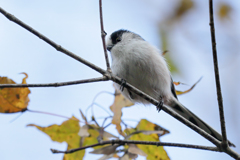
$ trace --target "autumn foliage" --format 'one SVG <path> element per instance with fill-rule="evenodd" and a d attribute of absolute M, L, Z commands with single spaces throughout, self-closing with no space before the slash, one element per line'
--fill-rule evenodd
<path fill-rule="evenodd" d="M 50 137 L 52 141 L 61 143 L 66 142 L 67 146 L 66 150 L 69 150 L 88 146 L 94 150 L 89 153 L 94 154 L 98 154 L 102 155 L 101 160 L 104 160 L 110 158 L 118 158 L 121 160 L 126 160 L 135 159 L 139 156 L 143 156 L 151 160 L 169 160 L 169 157 L 163 146 L 126 144 L 121 145 L 119 144 L 109 144 L 92 147 L 90 146 L 104 141 L 111 140 L 128 140 L 143 141 L 160 142 L 161 137 L 171 133 L 166 129 L 162 128 L 159 124 L 156 124 L 145 119 L 135 120 L 139 122 L 135 127 L 130 127 L 122 118 L 122 110 L 126 108 L 135 105 L 123 96 L 119 91 L 115 90 L 114 97 L 114 103 L 110 106 L 103 106 L 112 110 L 112 116 L 105 117 L 105 119 L 110 119 L 111 123 L 106 125 L 98 123 L 98 119 L 92 115 L 90 121 L 87 117 L 80 109 L 81 119 L 74 116 L 66 120 L 59 125 L 55 124 L 48 126 L 41 126 L 34 124 L 28 124 L 27 126 L 36 128 Z M 167 61 L 172 73 L 177 73 L 179 72 L 178 68 L 167 51 L 171 45 L 169 40 L 169 36 L 171 31 L 171 27 L 175 27 L 184 15 L 196 6 L 193 0 L 181 0 L 173 12 L 172 15 L 167 18 L 158 26 L 161 34 L 160 38 L 161 40 L 163 53 Z M 12 87 L 6 88 L 2 87 L 0 90 L 0 113 L 7 114 L 28 111 L 29 95 L 31 92 L 29 88 L 25 87 L 20 87 L 16 88 Z M 219 3 L 217 10 L 218 18 L 222 21 L 228 19 L 232 9 L 230 5 L 223 3 Z M 63 160 L 82 160 L 86 154 L 85 148 L 70 154 L 64 154 Z M 0 77 L 0 84 L 16 84 L 13 80 L 8 77 Z M 176 94 L 179 95 L 190 92 L 197 84 L 202 79 L 200 78 L 199 80 L 185 91 L 176 90 Z M 106 130 L 109 125 L 113 125 L 115 127 L 117 135 L 110 133 Z M 21 84 L 27 84 L 28 75 L 24 73 L 25 77 L 23 79 Z M 174 82 L 174 86 L 185 85 L 184 83 L 178 82 Z"/>
<path fill-rule="evenodd" d="M 113 114 L 113 116 L 105 118 L 111 118 L 111 124 L 116 126 L 116 129 L 119 134 L 120 135 L 116 136 L 104 130 L 110 125 L 100 127 L 97 121 L 93 115 L 92 118 L 89 122 L 86 117 L 80 109 L 82 120 L 75 117 L 74 116 L 65 121 L 60 125 L 55 124 L 50 126 L 45 127 L 39 126 L 35 124 L 30 124 L 26 126 L 30 126 L 35 127 L 46 134 L 50 137 L 52 141 L 59 142 L 66 142 L 68 145 L 67 150 L 91 145 L 96 144 L 102 141 L 122 139 L 127 140 L 149 141 L 153 141 L 160 142 L 159 138 L 164 135 L 170 133 L 169 131 L 156 124 L 153 123 L 145 119 L 141 119 L 137 125 L 137 126 L 133 128 L 124 123 L 122 119 L 122 109 L 133 106 L 134 104 L 123 96 L 119 91 L 115 90 L 115 98 L 113 104 L 109 107 Z M 169 158 L 166 152 L 162 146 L 153 146 L 143 145 L 127 144 L 122 147 L 122 145 L 113 144 L 115 145 L 108 145 L 92 147 L 95 149 L 89 153 L 96 154 L 103 154 L 102 160 L 113 157 L 120 158 L 118 153 L 123 153 L 122 158 L 130 159 L 134 159 L 138 157 L 138 155 L 144 156 L 148 159 L 157 160 L 159 159 L 168 160 Z M 29 100 L 28 95 L 30 92 L 29 88 L 6 88 L 0 89 L 0 111 L 3 113 L 8 113 L 23 112 L 28 110 L 27 108 Z M 85 150 L 81 150 L 70 154 L 65 154 L 63 158 L 65 160 L 82 160 L 85 154 Z M 16 84 L 14 81 L 6 77 L 0 77 L 0 84 Z M 192 90 L 199 81 L 186 91 L 176 91 L 177 94 L 183 94 L 188 92 Z M 25 72 L 25 77 L 22 81 L 22 84 L 27 84 L 26 80 L 28 76 Z M 180 85 L 182 82 L 174 82 L 175 85 Z"/>

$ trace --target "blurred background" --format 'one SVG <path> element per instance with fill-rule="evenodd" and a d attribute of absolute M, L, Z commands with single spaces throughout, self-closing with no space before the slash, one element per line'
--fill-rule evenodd
<path fill-rule="evenodd" d="M 202 76 L 204 77 L 197 86 L 190 93 L 179 96 L 179 101 L 215 129 L 220 132 L 219 114 L 216 94 L 210 35 L 208 1 L 188 0 L 134 0 L 108 1 L 104 0 L 103 5 L 103 11 L 105 31 L 110 35 L 114 31 L 122 28 L 127 29 L 139 34 L 145 39 L 162 50 L 168 50 L 166 57 L 172 72 L 173 80 L 192 85 Z M 52 40 L 81 57 L 105 69 L 105 63 L 101 40 L 98 1 L 85 1 L 81 0 L 65 1 L 60 0 L 45 1 L 9 0 L 0 2 L 1 7 Z M 101 75 L 80 63 L 61 53 L 24 29 L 6 19 L 3 15 L 0 15 L 0 76 L 7 76 L 19 84 L 24 76 L 18 73 L 25 72 L 29 75 L 27 83 L 45 83 L 69 81 L 97 77 Z M 240 77 L 240 59 L 239 55 L 240 33 L 240 2 L 232 0 L 219 0 L 214 2 L 215 25 L 219 65 L 228 140 L 232 141 L 237 147 L 233 149 L 240 154 L 240 140 L 239 133 L 240 127 L 239 108 L 240 102 L 239 98 L 240 92 L 238 81 Z M 29 159 L 41 160 L 45 159 L 62 160 L 63 154 L 52 154 L 50 148 L 65 150 L 68 146 L 64 143 L 52 142 L 48 136 L 33 127 L 25 127 L 31 123 L 43 126 L 48 126 L 54 124 L 60 124 L 67 119 L 48 115 L 26 112 L 21 117 L 11 123 L 9 123 L 21 113 L 11 114 L 0 114 L 0 125 L 1 129 L 0 136 L 0 151 L 2 160 Z M 115 92 L 111 81 L 54 88 L 31 88 L 29 109 L 50 112 L 70 117 L 73 115 L 80 118 L 79 108 L 83 111 L 91 104 L 95 95 L 102 91 Z M 137 120 L 127 122 L 134 127 L 140 119 L 144 118 L 169 130 L 170 134 L 163 136 L 160 140 L 164 142 L 174 142 L 191 144 L 208 145 L 212 144 L 190 129 L 162 111 L 158 114 L 154 106 L 145 107 L 139 105 L 123 109 L 123 119 Z M 170 159 L 174 160 L 193 159 L 197 160 L 208 159 L 222 159 L 227 160 L 233 159 L 226 154 L 200 150 L 171 147 L 165 147 Z M 109 107 L 113 102 L 114 96 L 107 94 L 102 94 L 95 101 L 110 111 Z M 108 115 L 101 109 L 94 107 L 95 117 L 103 117 Z M 99 155 L 86 154 L 85 159 L 99 159 Z M 186 90 L 191 86 L 177 86 L 177 90 Z M 115 128 L 111 126 L 108 131 L 117 135 Z M 137 159 L 145 159 L 143 156 Z M 88 148 L 87 152 L 93 150 Z"/>

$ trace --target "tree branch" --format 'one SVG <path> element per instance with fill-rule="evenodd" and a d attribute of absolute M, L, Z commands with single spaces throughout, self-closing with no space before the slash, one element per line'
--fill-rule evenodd
<path fill-rule="evenodd" d="M 107 77 L 108 79 L 120 84 L 122 83 L 121 78 L 117 77 L 97 66 L 87 61 L 80 57 L 65 49 L 51 40 L 45 36 L 41 34 L 29 26 L 18 19 L 14 16 L 8 13 L 0 7 L 0 12 L 4 15 L 10 20 L 16 23 L 29 31 L 59 51 L 67 55 L 84 64 Z M 201 135 L 217 146 L 220 146 L 220 142 L 214 138 L 206 132 L 200 128 L 196 126 L 175 112 L 174 112 L 165 105 L 163 105 L 162 110 L 169 114 L 181 122 L 189 127 L 193 130 Z M 125 87 L 131 91 L 135 93 L 151 103 L 156 106 L 160 103 L 159 102 L 151 97 L 128 83 L 126 83 Z"/>
<path fill-rule="evenodd" d="M 64 153 L 66 154 L 75 152 L 81 150 L 98 146 L 100 146 L 108 144 L 113 144 L 111 145 L 117 144 L 121 145 L 132 144 L 151 145 L 160 146 L 177 147 L 185 148 L 198 149 L 213 151 L 221 152 L 220 151 L 217 147 L 202 146 L 198 145 L 183 144 L 177 143 L 170 143 L 160 142 L 142 141 L 124 140 L 111 140 L 109 141 L 105 141 L 95 144 L 87 146 L 77 148 L 65 151 L 61 151 L 53 149 L 50 150 L 54 153 Z"/>
<path fill-rule="evenodd" d="M 57 87 L 69 85 L 73 85 L 85 83 L 98 82 L 103 81 L 107 81 L 108 79 L 108 78 L 104 76 L 105 77 L 103 77 L 88 79 L 74 81 L 64 82 L 51 83 L 43 84 L 0 84 L 0 88 L 11 88 L 28 87 Z"/>
<path fill-rule="evenodd" d="M 56 49 L 56 50 L 61 52 L 84 64 L 96 71 L 100 73 L 107 78 L 105 79 L 107 80 L 111 80 L 119 84 L 121 84 L 121 78 L 118 77 L 111 74 L 111 72 L 106 71 L 99 67 L 95 65 L 76 55 L 62 47 L 43 35 L 38 32 L 12 15 L 8 13 L 0 7 L 0 12 L 4 15 L 10 20 L 16 23 L 35 35 Z M 178 114 L 174 112 L 168 108 L 164 105 L 163 104 L 162 110 L 163 110 L 192 129 L 193 130 L 201 135 L 217 146 L 221 148 L 221 143 L 203 130 L 193 124 Z M 125 87 L 131 91 L 135 93 L 140 96 L 146 100 L 147 100 L 156 106 L 160 103 L 159 102 L 148 95 L 139 90 L 128 83 L 126 83 Z M 231 149 L 228 147 L 223 150 L 223 151 L 235 158 L 239 158 L 240 160 L 240 155 L 239 155 Z M 105 43 L 105 41 L 102 42 Z"/>
<path fill-rule="evenodd" d="M 100 19 L 101 33 L 101 35 L 103 47 L 105 58 L 107 69 L 108 72 L 111 72 L 110 65 L 109 66 L 109 61 L 106 47 L 105 38 L 107 34 L 104 29 L 103 21 L 102 10 L 102 0 L 99 0 L 99 5 Z"/>
<path fill-rule="evenodd" d="M 214 21 L 213 12 L 213 4 L 212 0 L 209 0 L 209 6 L 210 24 L 210 30 L 211 34 L 212 50 L 214 66 L 215 78 L 216 84 L 217 96 L 219 108 L 220 118 L 221 124 L 222 140 L 222 144 L 224 148 L 228 147 L 227 137 L 225 125 L 224 111 L 223 108 L 223 100 L 221 90 L 220 80 L 219 75 L 218 63 L 217 54 L 216 44 L 215 33 Z"/>
<path fill-rule="evenodd" d="M 168 108 L 165 104 L 164 106 L 163 104 L 162 109 L 164 111 L 190 128 L 214 144 L 219 147 L 221 143 L 217 140 L 214 138 L 209 134 L 197 126 L 190 122 L 186 119 L 177 113 Z M 150 96 L 143 92 L 139 90 L 130 84 L 128 83 L 126 83 L 125 88 L 126 88 L 131 91 L 140 96 L 151 103 L 156 106 L 158 106 L 159 102 Z M 121 80 L 120 78 L 116 76 L 112 76 L 111 79 L 113 81 L 119 84 L 121 84 Z"/>

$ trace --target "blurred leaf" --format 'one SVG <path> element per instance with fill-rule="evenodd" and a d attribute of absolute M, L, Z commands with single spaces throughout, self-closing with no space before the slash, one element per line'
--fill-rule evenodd
<path fill-rule="evenodd" d="M 131 159 L 135 159 L 139 156 L 137 154 L 131 153 L 129 152 L 127 153 L 129 158 Z"/>
<path fill-rule="evenodd" d="M 85 152 L 85 150 L 80 150 L 82 151 L 78 151 L 70 154 L 64 154 L 63 160 L 82 160 L 84 156 Z M 68 150 L 80 147 L 79 145 L 78 147 L 74 145 L 75 146 L 69 145 L 68 144 L 67 150 Z"/>
<path fill-rule="evenodd" d="M 169 131 L 165 130 L 160 130 L 158 131 L 142 131 L 141 133 L 145 134 L 146 135 L 157 134 L 161 136 L 167 133 L 169 133 Z"/>
<path fill-rule="evenodd" d="M 164 58 L 165 58 L 168 65 L 169 69 L 172 74 L 179 73 L 180 73 L 179 69 L 177 67 L 171 57 L 170 54 L 165 54 Z"/>
<path fill-rule="evenodd" d="M 164 27 L 160 27 L 160 35 L 161 37 L 160 36 L 161 40 L 162 45 L 161 43 L 162 49 L 164 51 L 167 51 L 168 47 L 168 35 L 166 29 Z M 163 54 L 164 56 L 167 52 L 164 53 L 163 51 L 162 56 Z"/>
<path fill-rule="evenodd" d="M 232 10 L 232 8 L 229 4 L 225 3 L 220 3 L 220 5 L 218 7 L 218 13 L 217 14 L 221 20 L 229 18 L 229 16 Z"/>
<path fill-rule="evenodd" d="M 128 160 L 135 159 L 139 156 L 137 154 L 133 154 L 133 153 L 128 152 L 126 153 L 121 157 L 120 156 L 119 160 Z"/>
<path fill-rule="evenodd" d="M 106 131 L 103 131 L 103 137 L 108 139 L 111 138 L 119 138 L 114 135 Z"/>
<path fill-rule="evenodd" d="M 162 56 L 163 56 L 169 51 L 167 50 L 166 50 L 162 52 Z"/>
<path fill-rule="evenodd" d="M 185 83 L 179 82 L 172 82 L 175 83 L 173 84 L 177 86 L 181 84 L 186 85 Z"/>
<path fill-rule="evenodd" d="M 161 41 L 162 45 L 160 46 L 162 46 L 162 50 L 164 51 L 162 54 L 166 60 L 169 67 L 169 69 L 172 74 L 177 73 L 179 73 L 179 71 L 175 64 L 172 60 L 170 55 L 169 55 L 167 50 L 169 49 L 168 46 L 168 36 L 167 29 L 164 29 L 164 27 L 161 27 L 160 30 Z"/>
<path fill-rule="evenodd" d="M 180 0 L 176 9 L 175 10 L 175 14 L 174 18 L 176 19 L 180 18 L 188 11 L 192 8 L 193 8 L 194 4 L 195 3 L 191 0 Z"/>
<path fill-rule="evenodd" d="M 176 86 L 181 84 L 181 82 L 173 82 L 175 86 L 176 84 Z"/>
<path fill-rule="evenodd" d="M 129 152 L 133 154 L 141 155 L 142 156 L 146 156 L 144 157 L 148 156 L 140 149 L 134 144 L 129 144 L 128 147 L 129 145 L 128 152 Z"/>
<path fill-rule="evenodd" d="M 130 158 L 128 154 L 129 153 L 125 153 L 122 157 L 119 158 L 119 160 L 130 160 Z"/>
<path fill-rule="evenodd" d="M 34 126 L 40 130 L 41 131 L 47 134 L 52 140 L 53 141 L 60 142 L 66 142 L 68 145 L 68 150 L 71 149 L 81 147 L 79 146 L 80 142 L 80 136 L 78 135 L 80 128 L 79 124 L 79 120 L 73 116 L 72 118 L 66 121 L 65 121 L 60 125 L 56 125 L 56 124 L 46 127 L 41 127 L 34 124 L 30 124 L 26 126 Z M 84 156 L 85 152 L 85 150 L 83 150 L 69 154 L 64 154 L 64 156 L 63 160 L 82 160 Z"/>
<path fill-rule="evenodd" d="M 120 146 L 116 144 L 114 145 L 110 145 L 97 149 L 94 150 L 89 153 L 96 154 L 103 154 L 108 155 L 112 154 L 116 151 L 117 147 L 118 147 Z"/>
<path fill-rule="evenodd" d="M 147 158 L 145 159 L 157 160 L 161 159 L 162 160 L 169 160 L 169 158 L 166 152 L 162 146 L 158 146 L 148 145 L 137 145 L 137 147 L 141 149 L 146 155 L 147 153 Z M 128 129 L 128 131 L 134 132 L 142 130 L 149 130 L 151 131 L 158 130 L 160 126 L 157 125 L 153 123 L 146 120 L 147 119 L 142 119 L 138 124 L 136 128 L 134 129 Z M 136 140 L 153 141 L 159 141 L 159 136 L 156 134 L 146 135 L 142 133 L 138 133 L 140 134 L 135 134 L 130 137 L 129 139 L 132 140 Z"/>
<path fill-rule="evenodd" d="M 191 91 L 197 84 L 198 83 L 199 83 L 202 78 L 202 76 L 191 88 L 185 91 L 179 91 L 177 90 L 175 91 L 177 95 L 179 95 L 187 93 Z"/>
<path fill-rule="evenodd" d="M 89 129 L 88 125 L 85 125 L 81 127 L 79 133 L 77 134 L 81 137 L 87 137 L 91 134 L 88 133 L 88 129 Z"/>
<path fill-rule="evenodd" d="M 91 134 L 87 137 L 85 137 L 83 145 L 85 146 L 90 145 L 97 143 L 98 143 L 97 136 L 98 138 L 99 134 L 98 130 L 94 129 L 98 127 L 94 125 L 88 125 L 88 133 Z"/>
<path fill-rule="evenodd" d="M 90 145 L 98 143 L 98 139 L 100 135 L 100 131 L 101 131 L 100 127 L 96 127 L 98 126 L 91 124 L 93 125 L 88 125 L 88 131 L 86 131 L 90 134 L 89 135 L 88 137 L 84 137 L 83 143 L 83 147 L 84 146 Z M 105 131 L 103 131 L 103 137 L 100 137 L 104 139 L 102 140 L 109 140 L 110 137 L 117 137 Z M 93 148 L 95 148 L 95 149 L 103 147 L 104 146 L 97 146 Z M 108 145 L 103 145 L 106 146 Z"/>
<path fill-rule="evenodd" d="M 121 125 L 122 108 L 126 107 L 130 107 L 130 106 L 134 105 L 132 102 L 127 99 L 121 94 L 116 90 L 115 91 L 115 97 L 114 102 L 110 107 L 111 110 L 114 114 L 112 120 L 112 124 L 115 124 L 116 126 L 116 130 L 117 128 L 118 133 L 124 136 L 123 132 L 122 131 L 121 127 L 120 123 Z"/>
<path fill-rule="evenodd" d="M 125 135 L 125 139 L 128 139 L 132 136 L 136 134 L 142 133 L 146 135 L 157 134 L 158 136 L 159 137 L 169 133 L 169 131 L 162 128 L 161 129 L 152 131 L 151 129 L 151 131 L 147 130 L 142 130 L 133 132 L 130 134 L 126 136 Z M 159 127 L 161 127 L 155 124 L 153 125 L 155 125 Z"/>
<path fill-rule="evenodd" d="M 98 159 L 99 160 L 106 160 L 111 158 L 115 156 L 113 155 L 117 155 L 115 154 L 111 154 L 109 155 L 105 155 Z M 117 156 L 116 158 L 118 158 Z"/>
<path fill-rule="evenodd" d="M 26 88 L 5 88 L 1 89 L 0 87 L 0 113 L 9 113 L 22 112 L 27 110 L 27 107 L 30 100 L 29 99 L 28 95 L 30 92 L 30 90 L 29 89 L 25 87 Z M 14 81 L 6 77 L 0 77 L 0 84 L 16 84 Z M 22 83 L 22 84 L 26 84 L 26 80 L 28 77 L 29 76 L 25 73 L 21 73 L 25 75 L 25 78 L 23 78 Z"/>

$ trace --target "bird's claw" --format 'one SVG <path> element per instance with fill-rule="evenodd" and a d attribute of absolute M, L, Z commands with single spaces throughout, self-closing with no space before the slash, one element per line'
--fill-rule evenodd
<path fill-rule="evenodd" d="M 121 81 L 120 90 L 123 91 L 126 85 L 126 80 L 125 79 L 121 79 Z"/>
<path fill-rule="evenodd" d="M 157 111 L 160 112 L 161 111 L 163 106 L 163 101 L 161 96 L 159 102 L 157 106 Z"/>

